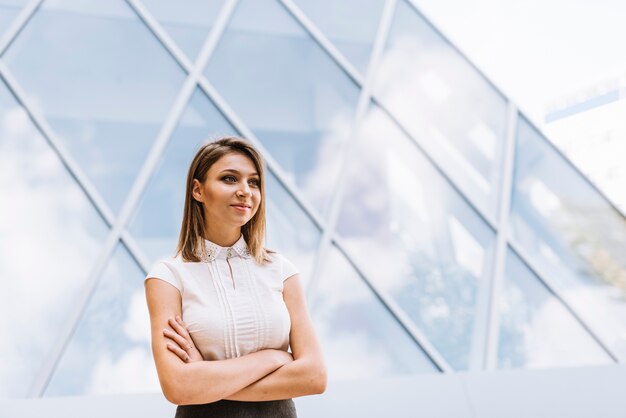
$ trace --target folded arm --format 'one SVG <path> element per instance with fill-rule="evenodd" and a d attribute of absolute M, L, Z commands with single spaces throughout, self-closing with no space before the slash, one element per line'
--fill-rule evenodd
<path fill-rule="evenodd" d="M 164 328 L 168 327 L 168 319 L 181 314 L 182 306 L 180 293 L 175 287 L 161 280 L 152 278 L 146 281 L 145 288 L 151 322 L 152 340 L 152 348 L 160 383 L 165 397 L 171 402 L 177 405 L 210 403 L 231 396 L 293 360 L 290 354 L 279 350 L 264 350 L 237 358 L 219 361 L 202 361 L 186 363 L 166 346 L 171 342 L 163 333 Z"/>
<path fill-rule="evenodd" d="M 312 325 L 299 275 L 294 275 L 285 281 L 283 292 L 284 301 L 288 309 L 291 321 L 290 344 L 293 356 L 293 360 L 242 389 L 226 397 L 225 399 L 247 401 L 259 401 L 284 399 L 307 395 L 323 393 L 326 387 L 327 377 L 321 348 Z"/>

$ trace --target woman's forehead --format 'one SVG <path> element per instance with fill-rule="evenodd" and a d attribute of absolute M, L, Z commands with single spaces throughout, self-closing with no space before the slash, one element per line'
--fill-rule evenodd
<path fill-rule="evenodd" d="M 214 163 L 210 170 L 211 171 L 218 172 L 227 171 L 227 170 L 240 172 L 246 174 L 258 174 L 256 167 L 251 158 L 243 154 L 235 152 L 233 152 L 224 155 Z"/>

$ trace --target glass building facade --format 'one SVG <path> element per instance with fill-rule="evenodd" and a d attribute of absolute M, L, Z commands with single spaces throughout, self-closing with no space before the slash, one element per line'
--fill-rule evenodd
<path fill-rule="evenodd" d="M 160 391 L 150 348 L 149 323 L 142 278 L 156 260 L 173 253 L 181 221 L 186 170 L 197 147 L 209 138 L 231 134 L 243 136 L 259 147 L 268 161 L 268 247 L 284 252 L 301 270 L 312 315 L 324 349 L 331 379 L 358 379 L 431 373 L 608 364 L 626 362 L 626 219 L 408 0 L 329 1 L 293 0 L 107 0 L 0 0 L 0 200 L 1 292 L 0 398 L 16 398 Z"/>

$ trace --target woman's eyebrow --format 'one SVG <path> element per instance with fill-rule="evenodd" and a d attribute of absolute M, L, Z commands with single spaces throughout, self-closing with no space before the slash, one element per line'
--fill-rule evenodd
<path fill-rule="evenodd" d="M 235 169 L 225 169 L 221 171 L 220 170 L 220 174 L 227 172 L 231 172 L 237 174 L 241 174 L 241 172 Z M 249 176 L 258 176 L 258 174 L 255 170 L 255 172 L 250 173 Z"/>

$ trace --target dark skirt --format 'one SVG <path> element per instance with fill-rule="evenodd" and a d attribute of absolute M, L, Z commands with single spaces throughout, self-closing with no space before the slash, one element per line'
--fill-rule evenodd
<path fill-rule="evenodd" d="M 212 403 L 196 405 L 181 405 L 177 407 L 175 418 L 270 418 L 297 418 L 294 402 L 290 399 L 282 400 L 255 402 L 251 402 L 222 400 Z"/>

